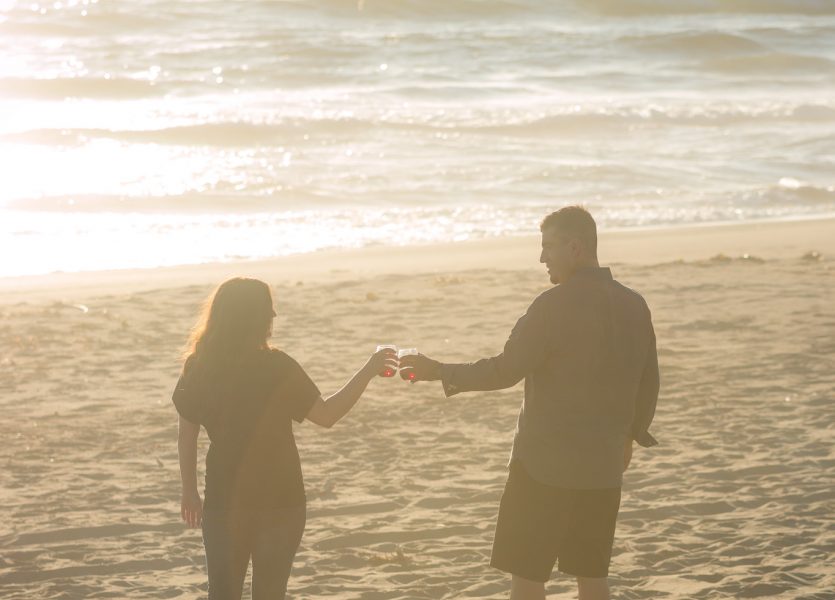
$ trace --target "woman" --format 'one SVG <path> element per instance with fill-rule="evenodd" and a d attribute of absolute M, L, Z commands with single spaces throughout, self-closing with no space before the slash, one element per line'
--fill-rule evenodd
<path fill-rule="evenodd" d="M 253 565 L 253 600 L 284 598 L 291 565 L 305 526 L 306 504 L 300 461 L 293 434 L 291 418 L 301 423 L 305 418 L 323 427 L 331 427 L 353 407 L 371 380 L 384 369 L 398 366 L 393 350 L 377 351 L 343 388 L 325 400 L 300 365 L 287 354 L 268 345 L 275 315 L 270 289 L 263 281 L 237 277 L 221 284 L 209 299 L 191 336 L 184 367 L 172 398 L 179 415 L 178 445 L 182 483 L 181 517 L 193 528 L 202 525 L 211 600 L 240 599 L 250 557 Z M 201 500 L 197 486 L 196 464 L 197 440 L 201 424 L 211 440 L 206 460 L 205 505 Z"/>

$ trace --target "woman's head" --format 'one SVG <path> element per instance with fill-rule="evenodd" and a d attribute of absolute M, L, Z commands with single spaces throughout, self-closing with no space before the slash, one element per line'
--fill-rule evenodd
<path fill-rule="evenodd" d="M 214 291 L 205 304 L 200 317 L 192 332 L 186 351 L 187 356 L 218 358 L 239 356 L 248 351 L 266 348 L 268 339 L 271 335 L 272 321 L 275 315 L 270 287 L 265 283 L 257 279 L 237 277 L 227 280 Z"/>

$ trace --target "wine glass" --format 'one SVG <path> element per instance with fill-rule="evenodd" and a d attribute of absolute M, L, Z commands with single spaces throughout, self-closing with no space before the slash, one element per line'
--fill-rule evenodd
<path fill-rule="evenodd" d="M 379 374 L 380 376 L 385 377 L 393 377 L 396 371 L 396 370 L 389 366 L 385 366 L 383 370 Z M 398 350 L 396 345 L 391 345 L 386 344 L 382 345 L 378 345 L 376 349 L 377 353 L 378 352 L 385 349 L 391 349 L 397 352 Z"/>
<path fill-rule="evenodd" d="M 405 356 L 414 355 L 418 355 L 419 353 L 417 348 L 405 348 L 398 350 L 397 357 L 398 355 L 398 360 Z M 415 374 L 413 370 L 405 371 L 400 368 L 400 375 L 402 379 L 407 380 L 415 380 Z"/>

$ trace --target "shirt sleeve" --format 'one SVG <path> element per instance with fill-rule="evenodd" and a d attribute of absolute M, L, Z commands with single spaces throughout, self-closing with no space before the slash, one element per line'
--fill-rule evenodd
<path fill-rule="evenodd" d="M 535 300 L 513 328 L 501 354 L 472 363 L 462 364 L 443 364 L 440 369 L 441 379 L 446 397 L 462 392 L 498 390 L 513 386 L 540 365 L 547 355 L 547 344 L 546 313 L 544 303 L 541 297 Z"/>
<path fill-rule="evenodd" d="M 635 404 L 635 415 L 633 421 L 631 434 L 633 439 L 642 447 L 649 447 L 659 444 L 648 431 L 654 417 L 660 386 L 660 381 L 655 334 L 650 321 L 650 342 Z"/>
<path fill-rule="evenodd" d="M 199 411 L 199 400 L 198 395 L 189 383 L 189 379 L 190 362 L 187 361 L 176 385 L 172 397 L 172 401 L 179 415 L 191 423 L 198 425 L 200 424 Z"/>
<path fill-rule="evenodd" d="M 282 357 L 279 374 L 278 389 L 277 393 L 280 401 L 286 403 L 292 418 L 300 423 L 304 420 L 316 400 L 321 396 L 321 392 L 299 363 L 288 355 L 282 353 Z"/>

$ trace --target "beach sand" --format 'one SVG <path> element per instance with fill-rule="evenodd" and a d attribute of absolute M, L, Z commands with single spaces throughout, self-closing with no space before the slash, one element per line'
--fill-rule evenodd
<path fill-rule="evenodd" d="M 442 361 L 466 361 L 498 353 L 517 318 L 550 283 L 538 260 L 539 238 L 527 237 L 450 245 L 323 253 L 259 263 L 0 280 L 0 507 L 0 596 L 6 600 L 42 598 L 194 598 L 206 595 L 201 534 L 180 524 L 176 415 L 169 398 L 179 370 L 178 354 L 201 303 L 217 282 L 233 274 L 258 276 L 272 284 L 279 311 L 273 343 L 298 359 L 325 393 L 334 392 L 381 342 L 415 347 Z M 611 266 L 617 279 L 642 293 L 654 311 L 663 387 L 652 431 L 661 445 L 637 450 L 625 482 L 610 574 L 614 599 L 768 598 L 822 600 L 835 594 L 835 220 L 813 221 L 603 233 L 600 242 L 601 262 Z M 438 383 L 408 384 L 398 379 L 376 379 L 353 412 L 330 431 L 306 423 L 295 427 L 308 491 L 308 525 L 289 585 L 291 598 L 379 599 L 507 598 L 510 579 L 487 564 L 522 388 L 444 398 Z M 574 598 L 572 579 L 556 573 L 546 588 L 557 598 Z M 207 443 L 201 438 L 200 473 Z"/>

